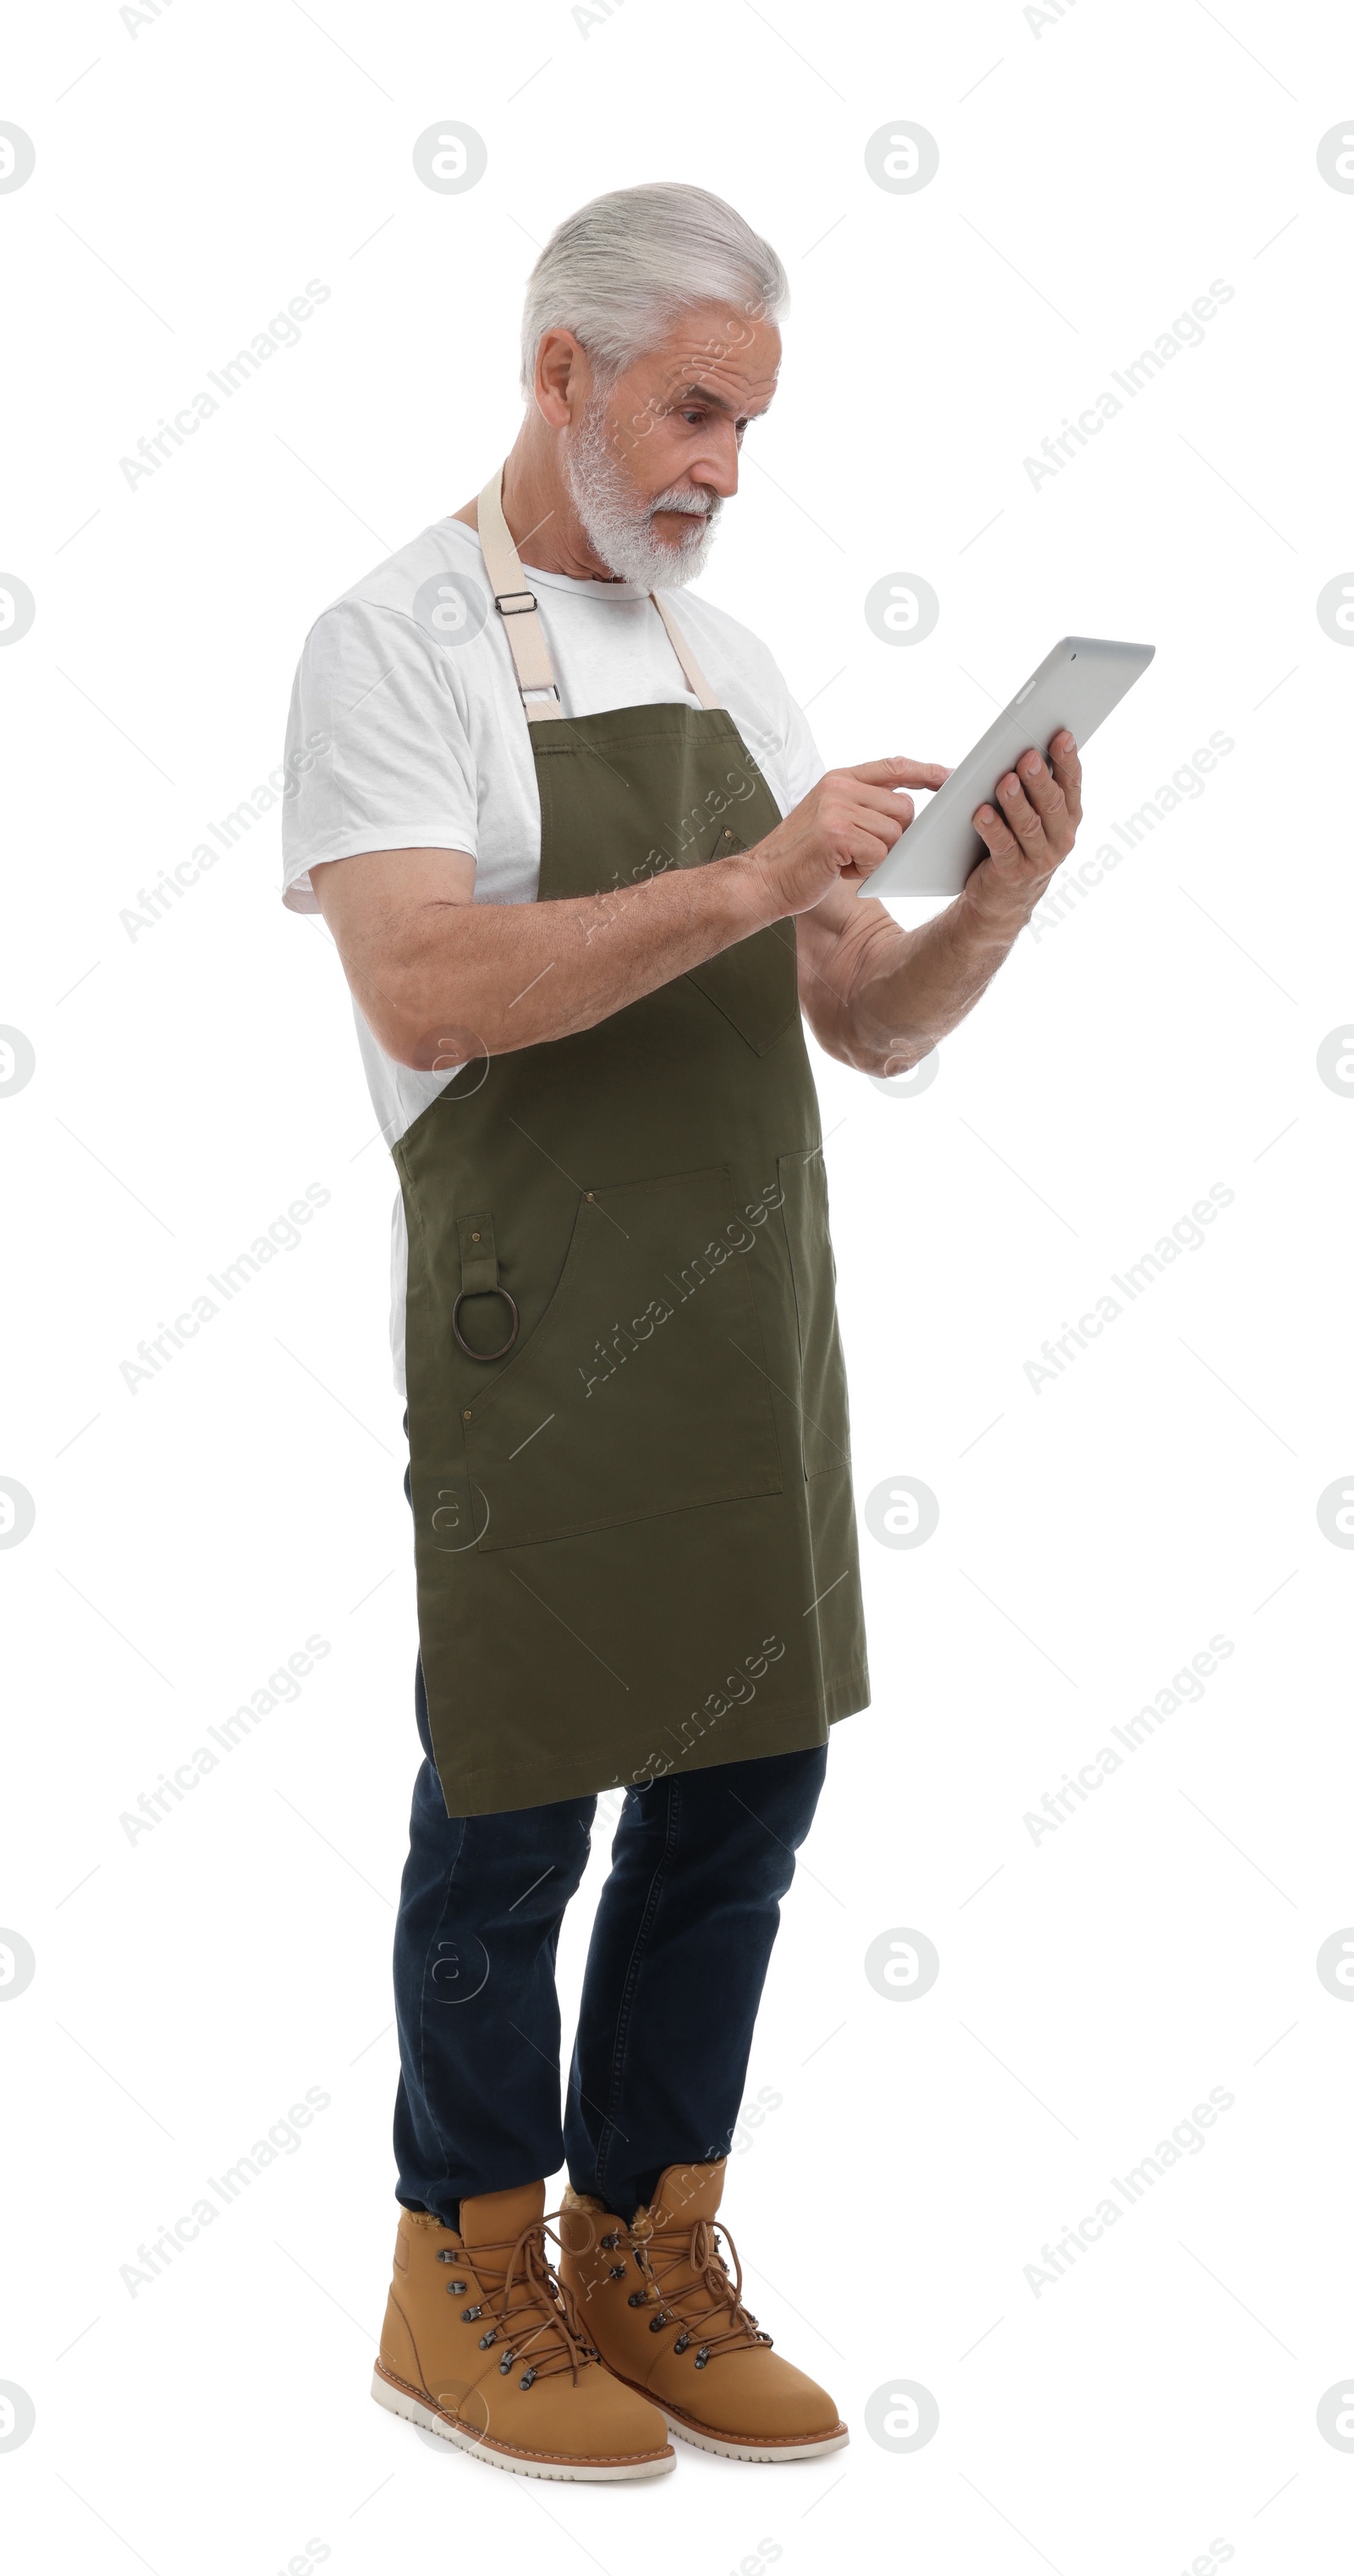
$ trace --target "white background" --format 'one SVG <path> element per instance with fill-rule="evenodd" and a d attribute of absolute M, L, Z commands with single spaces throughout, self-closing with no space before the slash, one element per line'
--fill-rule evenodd
<path fill-rule="evenodd" d="M 1332 8 L 1089 0 L 1036 28 L 1007 0 L 883 11 L 782 0 L 444 10 L 412 0 L 180 0 L 131 32 L 110 4 L 18 20 L 0 112 L 34 137 L 35 175 L 1 202 L 11 454 L 4 564 L 36 597 L 33 630 L 4 654 L 10 865 L 2 1019 L 30 1038 L 37 1072 L 0 1106 L 7 1169 L 9 1384 L 0 1470 L 34 1496 L 36 1527 L 0 1560 L 10 1654 L 3 1902 L 38 1966 L 7 2006 L 6 2271 L 0 2376 L 31 2394 L 37 2428 L 0 2466 L 25 2566 L 265 2576 L 320 2542 L 335 2573 L 482 2562 L 694 2572 L 870 2566 L 1171 2576 L 1229 2546 L 1238 2575 L 1323 2564 L 1348 2543 L 1354 2462 L 1317 2432 L 1317 2401 L 1354 2368 L 1348 2146 L 1353 2013 L 1315 1975 L 1318 1944 L 1351 1921 L 1348 1554 L 1318 1529 L 1316 1497 L 1351 1471 L 1345 1190 L 1354 1106 L 1317 1077 L 1317 1045 L 1352 1012 L 1344 746 L 1353 658 L 1317 624 L 1316 594 L 1353 562 L 1345 357 L 1354 200 L 1318 175 L 1316 144 L 1354 105 L 1349 35 Z M 1236 749 L 1066 921 L 1020 947 L 923 1094 L 895 1100 L 820 1062 L 860 1498 L 906 1474 L 940 1497 L 939 1530 L 915 1552 L 863 1541 L 875 1703 L 836 1732 L 823 1808 L 785 1914 L 749 2076 L 780 2103 L 737 2141 L 725 2205 L 763 2322 L 838 2396 L 854 2442 L 818 2467 L 738 2468 L 685 2450 L 660 2488 L 532 2487 L 422 2442 L 367 2398 L 394 2231 L 389 1943 L 415 1763 L 413 1570 L 385 1321 L 391 1169 L 370 1117 L 338 964 L 323 928 L 280 909 L 275 815 L 134 941 L 118 918 L 279 760 L 291 672 L 310 619 L 365 568 L 474 492 L 514 435 L 517 312 L 535 246 L 586 195 L 658 175 L 718 188 L 779 245 L 793 282 L 782 389 L 727 513 L 707 591 L 769 641 L 830 759 L 957 756 L 1063 631 L 1153 639 L 1154 667 L 1087 755 L 1089 852 L 1219 729 Z M 332 1195 L 303 1237 L 134 1395 L 118 1365 L 313 1181 Z M 312 1633 L 332 1649 L 297 1697 L 134 1844 L 118 1819 Z M 1205 1693 L 1037 1845 L 1021 1819 L 1217 1633 L 1235 1646 Z M 133 490 L 118 463 L 315 277 L 332 289 L 303 336 Z M 311 2086 L 332 2097 L 303 2141 L 134 2299 L 119 2271 Z M 1023 1365 L 1217 1181 L 1235 1202 L 1119 1321 L 1036 1395 Z M 1235 289 L 1206 336 L 1036 489 L 1023 463 L 1219 277 Z M 1218 2086 L 1234 2107 L 1038 2297 L 1024 2269 Z M 419 184 L 413 140 L 449 116 L 485 137 L 488 174 L 463 196 Z M 915 196 L 873 184 L 864 145 L 889 117 L 935 134 L 940 173 Z M 897 650 L 866 627 L 866 590 L 910 570 L 940 595 L 936 632 Z M 941 1974 L 913 2003 L 873 1990 L 865 1949 L 896 1926 L 927 1933 Z M 865 2401 L 905 2379 L 934 2392 L 940 2430 L 912 2455 L 871 2439 Z M 574 1996 L 604 1837 L 561 1953 Z"/>

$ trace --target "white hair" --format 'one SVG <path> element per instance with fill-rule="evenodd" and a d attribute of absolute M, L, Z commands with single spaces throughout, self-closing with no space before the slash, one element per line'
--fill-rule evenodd
<path fill-rule="evenodd" d="M 677 183 L 653 182 L 601 195 L 560 223 L 530 273 L 522 321 L 522 391 L 531 401 L 539 339 L 553 327 L 574 331 L 602 379 L 608 381 L 661 339 L 680 314 L 699 304 L 721 302 L 749 317 L 775 322 L 789 298 L 787 274 L 774 249 L 725 201 L 702 189 Z"/>

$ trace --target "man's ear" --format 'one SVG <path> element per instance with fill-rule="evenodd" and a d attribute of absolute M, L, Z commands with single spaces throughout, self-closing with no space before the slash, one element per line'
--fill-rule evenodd
<path fill-rule="evenodd" d="M 551 428 L 562 429 L 570 426 L 577 416 L 586 387 L 587 367 L 586 355 L 573 333 L 558 327 L 543 334 L 537 353 L 534 390 L 537 407 Z"/>

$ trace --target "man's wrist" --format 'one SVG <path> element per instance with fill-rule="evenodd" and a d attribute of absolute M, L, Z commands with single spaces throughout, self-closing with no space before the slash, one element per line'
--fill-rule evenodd
<path fill-rule="evenodd" d="M 765 844 L 760 844 L 716 863 L 720 876 L 725 879 L 735 908 L 743 924 L 739 936 L 749 936 L 784 917 L 787 909 L 765 854 Z"/>
<path fill-rule="evenodd" d="M 1013 946 L 1020 933 L 1028 924 L 1046 889 L 1043 884 L 1030 896 L 993 898 L 991 890 L 975 885 L 980 869 L 973 872 L 957 900 L 956 911 L 967 946 L 1006 953 Z"/>

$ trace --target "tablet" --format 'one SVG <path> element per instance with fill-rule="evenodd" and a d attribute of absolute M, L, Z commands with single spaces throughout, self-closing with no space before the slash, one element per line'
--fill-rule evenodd
<path fill-rule="evenodd" d="M 1024 750 L 1035 746 L 1046 756 L 1051 738 L 1067 726 L 1080 750 L 1153 659 L 1155 646 L 1097 638 L 1063 637 L 999 717 L 915 817 L 878 869 L 857 889 L 861 896 L 956 895 L 986 852 L 971 819 L 980 804 L 994 802 L 997 783 Z"/>

